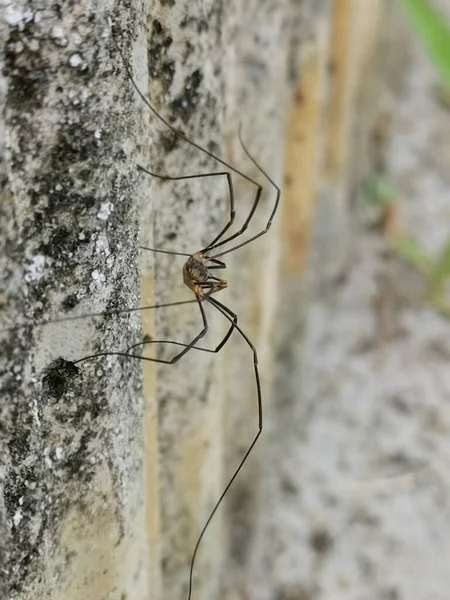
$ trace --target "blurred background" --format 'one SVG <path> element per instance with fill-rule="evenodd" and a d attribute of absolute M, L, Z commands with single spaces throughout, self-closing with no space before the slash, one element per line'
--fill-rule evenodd
<path fill-rule="evenodd" d="M 286 600 L 444 600 L 449 597 L 450 457 L 449 295 L 450 255 L 450 118 L 448 96 L 450 80 L 450 4 L 417 0 L 384 2 L 334 0 L 329 26 L 302 56 L 295 100 L 289 112 L 284 181 L 280 302 L 275 330 L 276 350 L 273 391 L 269 411 L 270 431 L 257 498 L 258 514 L 249 581 L 238 566 L 234 572 L 245 581 L 248 598 Z"/>

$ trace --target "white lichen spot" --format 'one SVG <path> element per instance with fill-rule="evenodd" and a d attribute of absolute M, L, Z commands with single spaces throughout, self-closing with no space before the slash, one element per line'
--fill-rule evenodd
<path fill-rule="evenodd" d="M 37 39 L 33 39 L 29 41 L 28 46 L 31 51 L 36 52 L 39 50 L 39 42 Z"/>
<path fill-rule="evenodd" d="M 57 25 L 52 28 L 51 34 L 51 38 L 54 40 L 55 44 L 56 44 L 63 47 L 67 45 L 68 41 L 61 26 Z"/>
<path fill-rule="evenodd" d="M 80 232 L 78 238 L 79 236 L 79 240 L 84 240 L 85 238 L 86 237 L 84 232 Z"/>
<path fill-rule="evenodd" d="M 61 460 L 63 457 L 63 451 L 62 447 L 57 447 L 55 450 L 55 456 L 57 460 Z"/>
<path fill-rule="evenodd" d="M 19 505 L 22 506 L 24 501 L 23 497 L 22 495 L 19 499 Z"/>
<path fill-rule="evenodd" d="M 4 13 L 5 19 L 9 26 L 14 27 L 21 25 L 24 18 L 24 14 L 19 10 L 10 5 L 5 8 Z"/>
<path fill-rule="evenodd" d="M 35 422 L 38 428 L 40 428 L 41 424 L 39 416 L 39 412 L 38 403 L 36 398 L 35 397 L 32 401 L 31 411 Z"/>
<path fill-rule="evenodd" d="M 69 59 L 69 63 L 71 67 L 76 68 L 80 66 L 83 62 L 82 58 L 79 54 L 75 53 L 77 54 L 72 54 Z"/>
<path fill-rule="evenodd" d="M 24 46 L 23 42 L 19 40 L 14 45 L 14 43 L 9 45 L 8 48 L 9 48 L 11 52 L 13 52 L 17 54 L 21 53 L 24 49 L 25 46 Z"/>
<path fill-rule="evenodd" d="M 90 290 L 98 289 L 101 285 L 106 279 L 105 275 L 101 271 L 95 270 L 91 273 L 92 280 L 93 280 L 90 286 Z"/>
<path fill-rule="evenodd" d="M 23 14 L 23 21 L 26 23 L 30 23 L 34 21 L 35 19 L 35 14 L 31 9 L 27 9 Z"/>
<path fill-rule="evenodd" d="M 26 268 L 25 281 L 29 282 L 39 280 L 43 275 L 45 264 L 45 255 L 35 255 L 30 261 Z"/>
<path fill-rule="evenodd" d="M 97 253 L 101 253 L 107 256 L 109 256 L 110 252 L 108 242 L 106 236 L 102 236 L 97 239 L 96 244 L 96 251 Z"/>
<path fill-rule="evenodd" d="M 98 140 L 100 140 L 101 136 L 101 132 L 100 130 L 96 130 L 94 134 L 95 138 Z"/>
<path fill-rule="evenodd" d="M 99 211 L 96 217 L 102 220 L 107 220 L 114 209 L 114 205 L 110 202 L 104 202 L 106 203 L 102 203 Z"/>
<path fill-rule="evenodd" d="M 71 55 L 69 59 L 69 63 L 72 68 L 77 68 L 81 70 L 85 70 L 87 67 L 87 65 L 80 54 L 76 53 Z"/>
<path fill-rule="evenodd" d="M 13 523 L 14 527 L 18 527 L 23 518 L 22 512 L 19 508 L 19 510 L 17 510 L 13 516 Z"/>

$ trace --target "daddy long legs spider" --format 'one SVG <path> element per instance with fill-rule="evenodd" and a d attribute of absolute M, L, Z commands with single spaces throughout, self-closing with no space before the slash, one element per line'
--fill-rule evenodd
<path fill-rule="evenodd" d="M 174 364 L 191 350 L 216 353 L 220 351 L 227 342 L 234 331 L 238 332 L 252 351 L 256 390 L 257 410 L 257 430 L 247 449 L 215 504 L 198 537 L 190 562 L 188 600 L 192 598 L 194 568 L 198 550 L 205 533 L 210 523 L 230 488 L 243 467 L 262 433 L 263 425 L 262 397 L 257 350 L 252 342 L 238 323 L 238 317 L 232 310 L 212 296 L 227 287 L 227 282 L 211 273 L 212 270 L 225 269 L 226 265 L 219 259 L 246 246 L 266 234 L 269 230 L 278 208 L 280 197 L 280 189 L 273 180 L 252 156 L 242 139 L 240 125 L 238 134 L 240 143 L 247 157 L 275 190 L 275 199 L 266 225 L 263 229 L 241 241 L 254 216 L 262 195 L 263 186 L 241 171 L 186 136 L 159 113 L 142 92 L 136 82 L 129 66 L 113 34 L 113 41 L 120 55 L 130 81 L 141 99 L 150 110 L 171 132 L 225 167 L 228 171 L 222 171 L 192 175 L 172 176 L 157 174 L 139 165 L 141 172 L 166 181 L 211 177 L 226 177 L 229 191 L 229 218 L 224 226 L 207 246 L 188 256 L 183 269 L 183 281 L 194 294 L 201 314 L 203 327 L 190 343 L 184 344 L 168 340 L 162 340 L 158 343 L 175 345 L 182 348 L 170 360 L 148 359 L 165 364 Z M 224 236 L 235 220 L 235 204 L 233 182 L 230 171 L 242 177 L 256 188 L 255 196 L 249 213 L 240 229 L 231 235 Z M 210 304 L 229 321 L 230 327 L 222 340 L 213 350 L 196 346 L 208 329 L 208 324 L 203 305 L 204 301 Z M 133 345 L 123 355 L 146 359 L 133 353 L 136 347 L 157 343 L 152 340 Z M 177 255 L 182 253 L 163 251 L 163 253 Z M 144 248 L 157 253 L 157 249 Z"/>

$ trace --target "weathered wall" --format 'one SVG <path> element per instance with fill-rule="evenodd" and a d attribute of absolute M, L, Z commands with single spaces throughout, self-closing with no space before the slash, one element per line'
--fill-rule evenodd
<path fill-rule="evenodd" d="M 280 181 L 285 107 L 290 90 L 288 78 L 289 55 L 293 41 L 289 18 L 299 10 L 288 2 L 204 3 L 196 7 L 178 4 L 151 11 L 149 25 L 150 47 L 162 52 L 151 97 L 159 93 L 161 109 L 195 139 L 262 183 L 267 184 L 243 153 L 236 136 L 240 122 L 250 150 L 276 180 Z M 189 561 L 198 533 L 257 430 L 256 390 L 250 349 L 236 332 L 221 357 L 192 352 L 175 367 L 158 368 L 162 502 L 161 509 L 163 588 L 170 598 L 185 595 Z M 269 398 L 272 351 L 272 327 L 276 285 L 278 235 L 276 222 L 269 236 L 233 255 L 223 257 L 229 269 L 222 275 L 229 280 L 229 288 L 218 298 L 239 315 L 239 322 L 258 348 L 265 403 Z M 155 205 L 155 245 L 161 248 L 192 252 L 208 242 L 226 221 L 228 208 L 226 181 L 153 182 L 159 200 Z M 241 566 L 250 559 L 252 515 L 260 456 L 244 470 L 232 494 L 224 529 L 223 521 L 225 506 L 213 522 L 202 543 L 195 573 L 194 597 L 214 598 L 220 586 L 229 587 L 232 582 L 231 567 L 221 568 L 231 539 L 231 555 L 240 547 Z M 186 144 L 174 143 L 165 146 L 166 154 L 161 158 L 161 144 L 154 144 L 153 151 L 158 170 L 173 175 L 217 170 L 217 164 Z M 201 327 L 196 306 L 191 311 L 170 309 L 158 317 L 157 332 L 159 338 L 189 341 Z M 183 257 L 157 256 L 156 287 L 159 298 L 177 298 Z M 256 188 L 235 176 L 236 222 L 240 227 L 250 210 Z M 264 194 L 248 235 L 264 228 L 275 199 L 273 190 Z M 204 346 L 214 347 L 226 331 L 227 321 L 208 309 L 211 327 Z M 179 205 L 184 213 L 180 220 Z"/>
<path fill-rule="evenodd" d="M 189 562 L 197 534 L 257 427 L 256 398 L 250 351 L 236 335 L 225 365 L 222 357 L 193 351 L 175 366 L 152 367 L 118 357 L 103 357 L 74 366 L 69 362 L 96 351 L 121 350 L 141 338 L 137 313 L 40 325 L 51 318 L 137 306 L 173 300 L 189 297 L 181 281 L 182 257 L 144 253 L 138 262 L 139 235 L 141 244 L 183 252 L 197 250 L 210 241 L 228 216 L 227 188 L 224 180 L 208 179 L 165 183 L 136 172 L 136 161 L 158 173 L 178 176 L 217 170 L 218 164 L 169 133 L 136 97 L 111 36 L 109 17 L 118 44 L 123 48 L 141 89 L 145 92 L 147 61 L 151 96 L 162 114 L 191 137 L 255 177 L 261 178 L 236 143 L 239 119 L 251 151 L 279 182 L 283 152 L 283 112 L 289 90 L 288 69 L 291 65 L 292 16 L 299 18 L 298 3 L 158 2 L 143 5 L 87 2 L 71 6 L 41 5 L 37 11 L 18 1 L 2 6 L 2 108 L 1 285 L 1 324 L 16 328 L 2 331 L 1 376 L 1 580 L 5 598 L 180 598 L 186 595 Z M 277 239 L 275 225 L 270 237 L 226 262 L 236 274 L 222 300 L 232 305 L 259 349 L 264 395 L 269 398 L 271 351 L 270 337 L 276 286 Z M 228 548 L 223 510 L 205 537 L 195 572 L 195 598 L 213 598 L 224 581 L 221 565 Z M 156 321 L 146 313 L 142 329 L 152 337 L 187 342 L 199 331 L 201 323 L 197 306 L 159 310 Z M 236 178 L 237 223 L 242 223 L 251 206 L 250 190 Z M 204 346 L 214 347 L 226 329 L 226 321 L 209 310 L 210 330 Z M 274 196 L 264 195 L 252 232 L 264 225 Z M 244 424 L 239 434 L 224 427 L 228 420 Z M 176 347 L 157 348 L 158 356 L 170 357 Z M 252 464 L 241 488 L 248 494 Z M 251 517 L 245 508 L 240 523 Z"/>
<path fill-rule="evenodd" d="M 121 598 L 132 592 L 144 598 L 148 591 L 143 503 L 142 449 L 143 445 L 139 363 L 112 357 L 74 366 L 69 361 L 97 350 L 125 346 L 140 335 L 138 315 L 83 320 L 50 327 L 34 327 L 34 323 L 52 317 L 136 305 L 139 297 L 137 258 L 139 200 L 144 190 L 133 166 L 137 147 L 145 142 L 144 129 L 137 126 L 147 118 L 135 103 L 111 38 L 107 16 L 121 19 L 112 3 L 85 3 L 61 7 L 43 2 L 37 10 L 24 2 L 3 4 L 1 17 L 2 83 L 2 176 L 0 233 L 1 313 L 3 322 L 27 325 L 2 334 L 1 372 L 1 435 L 2 543 L 1 577 L 3 598 Z M 143 47 L 132 23 L 142 19 L 143 9 L 129 7 L 120 32 L 123 42 Z"/>

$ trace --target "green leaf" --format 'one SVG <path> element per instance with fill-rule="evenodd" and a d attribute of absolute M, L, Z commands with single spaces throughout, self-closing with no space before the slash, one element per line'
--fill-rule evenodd
<path fill-rule="evenodd" d="M 450 238 L 444 246 L 438 259 L 433 265 L 429 277 L 429 290 L 431 295 L 435 296 L 442 293 L 445 285 L 450 275 Z"/>
<path fill-rule="evenodd" d="M 367 203 L 378 208 L 382 208 L 392 203 L 398 197 L 398 190 L 396 184 L 388 175 L 378 174 L 368 177 L 364 183 L 363 188 L 364 196 Z"/>
<path fill-rule="evenodd" d="M 404 236 L 396 242 L 396 247 L 397 251 L 406 261 L 414 266 L 424 274 L 428 276 L 431 269 L 431 264 L 429 258 L 420 245 L 412 238 L 408 236 Z"/>
<path fill-rule="evenodd" d="M 450 86 L 450 30 L 442 15 L 426 0 L 400 0 L 405 10 L 422 41 L 432 61 L 446 85 Z"/>
<path fill-rule="evenodd" d="M 434 310 L 438 312 L 443 316 L 449 319 L 450 317 L 450 304 L 446 299 L 442 297 L 432 298 L 428 300 L 427 304 L 431 306 Z"/>

